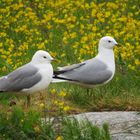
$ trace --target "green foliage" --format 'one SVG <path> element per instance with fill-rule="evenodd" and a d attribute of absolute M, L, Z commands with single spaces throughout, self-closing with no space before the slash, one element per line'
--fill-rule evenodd
<path fill-rule="evenodd" d="M 139 76 L 133 73 L 125 72 L 122 73 L 118 72 L 117 72 L 111 82 L 105 85 L 96 87 L 89 89 L 87 89 L 78 85 L 76 85 L 68 83 L 59 83 L 51 85 L 50 88 L 53 88 L 59 90 L 65 89 L 68 94 L 66 99 L 70 101 L 73 104 L 77 106 L 82 109 L 86 109 L 86 111 L 93 111 L 120 110 L 139 110 L 140 106 L 140 83 Z"/>
<path fill-rule="evenodd" d="M 76 119 L 75 118 L 63 117 L 59 116 L 59 118 L 54 118 L 54 120 L 52 121 L 43 121 L 38 113 L 34 111 L 30 111 L 27 113 L 23 112 L 22 108 L 17 107 L 13 107 L 11 111 L 12 112 L 0 112 L 0 139 L 3 140 L 16 140 L 14 139 L 23 140 L 53 140 L 57 139 L 58 136 L 61 136 L 63 140 L 110 140 L 110 136 L 109 134 L 108 127 L 105 123 L 102 128 L 98 128 L 98 127 L 91 124 L 90 122 L 86 121 L 80 121 L 80 122 Z M 55 119 L 56 120 L 58 121 L 56 123 Z"/>
<path fill-rule="evenodd" d="M 63 132 L 62 131 L 64 139 L 65 140 L 109 140 L 111 139 L 109 133 L 107 124 L 104 124 L 102 128 L 98 128 L 98 127 L 93 125 L 88 121 L 77 121 L 77 119 L 73 118 L 69 119 L 68 118 L 64 119 L 62 123 L 63 123 L 63 130 L 62 128 Z"/>
<path fill-rule="evenodd" d="M 50 131 L 54 132 L 53 131 L 53 130 L 47 128 L 50 128 L 49 125 L 42 125 L 40 118 L 40 117 L 39 113 L 34 111 L 30 111 L 27 113 L 23 112 L 23 110 L 22 109 L 17 107 L 13 107 L 11 112 L 10 113 L 0 112 L 0 138 L 10 139 L 13 140 L 17 139 L 21 140 L 30 139 L 41 139 L 47 135 L 51 134 Z"/>

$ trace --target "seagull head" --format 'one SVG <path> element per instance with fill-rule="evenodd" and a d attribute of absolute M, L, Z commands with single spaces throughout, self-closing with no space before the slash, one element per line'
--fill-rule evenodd
<path fill-rule="evenodd" d="M 47 52 L 42 50 L 38 50 L 34 55 L 32 58 L 32 62 L 39 63 L 49 63 L 54 60 L 52 56 Z"/>
<path fill-rule="evenodd" d="M 99 47 L 104 47 L 108 49 L 113 49 L 115 45 L 119 45 L 118 44 L 115 39 L 109 36 L 104 36 L 106 37 L 102 37 L 99 42 Z"/>

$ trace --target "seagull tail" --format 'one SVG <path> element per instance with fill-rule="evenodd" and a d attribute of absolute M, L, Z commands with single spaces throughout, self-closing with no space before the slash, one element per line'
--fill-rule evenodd
<path fill-rule="evenodd" d="M 65 73 L 65 71 L 63 70 L 61 71 L 54 71 L 53 80 L 52 78 L 52 83 L 66 82 L 72 82 L 74 80 L 64 77 L 63 73 Z"/>
<path fill-rule="evenodd" d="M 52 83 L 57 83 L 64 82 L 68 82 L 65 80 L 54 78 L 52 79 Z"/>
<path fill-rule="evenodd" d="M 59 77 L 59 75 L 65 73 L 65 71 L 61 70 L 56 71 L 52 72 L 55 74 L 53 74 L 52 83 L 57 83 L 62 82 L 66 82 L 68 81 L 64 78 Z"/>
<path fill-rule="evenodd" d="M 58 75 L 54 75 L 53 78 L 52 83 L 67 82 L 69 82 L 74 81 L 72 79 L 61 77 Z"/>

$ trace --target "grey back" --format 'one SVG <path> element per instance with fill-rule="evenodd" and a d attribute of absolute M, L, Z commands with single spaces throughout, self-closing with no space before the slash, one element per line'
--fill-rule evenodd
<path fill-rule="evenodd" d="M 85 64 L 80 67 L 74 69 L 70 71 L 68 71 L 66 72 L 61 75 L 60 76 L 60 77 L 64 77 L 69 79 L 73 79 L 71 80 L 78 82 L 85 84 L 89 84 L 94 85 L 105 83 L 104 82 L 111 78 L 112 74 L 112 72 L 111 71 L 107 69 L 107 65 L 100 61 L 101 60 L 95 59 L 91 59 L 87 61 L 85 61 Z"/>

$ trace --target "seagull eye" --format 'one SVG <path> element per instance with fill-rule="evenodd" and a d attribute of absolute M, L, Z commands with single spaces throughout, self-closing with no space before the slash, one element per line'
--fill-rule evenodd
<path fill-rule="evenodd" d="M 108 40 L 109 43 L 112 41 Z"/>
<path fill-rule="evenodd" d="M 48 57 L 44 56 L 42 57 L 46 59 Z"/>

